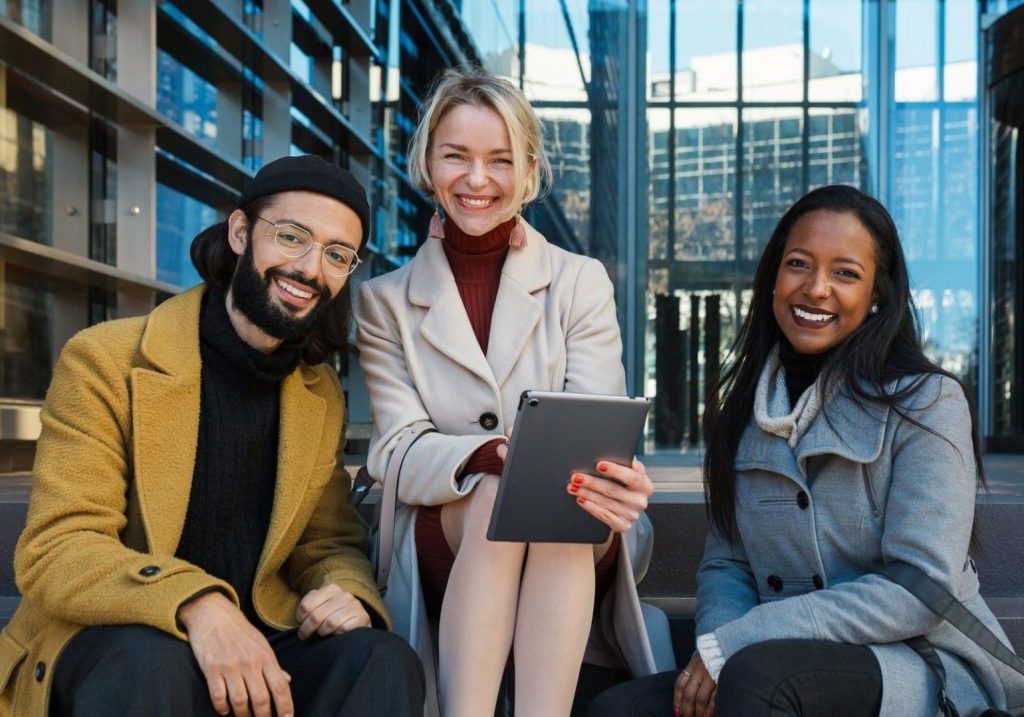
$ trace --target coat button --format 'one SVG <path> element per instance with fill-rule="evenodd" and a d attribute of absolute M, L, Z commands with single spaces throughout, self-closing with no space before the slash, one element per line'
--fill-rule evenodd
<path fill-rule="evenodd" d="M 799 508 L 803 510 L 807 509 L 809 506 L 809 498 L 806 492 L 802 490 L 797 494 L 796 502 Z"/>
<path fill-rule="evenodd" d="M 498 417 L 492 412 L 486 412 L 480 415 L 479 420 L 480 425 L 486 430 L 494 430 L 498 425 Z"/>
<path fill-rule="evenodd" d="M 146 566 L 139 571 L 139 575 L 146 577 L 152 577 L 158 575 L 160 572 L 160 568 L 154 565 Z"/>
<path fill-rule="evenodd" d="M 775 575 L 772 575 L 767 578 L 767 584 L 770 590 L 774 592 L 781 592 L 783 588 L 783 582 L 781 578 Z"/>
<path fill-rule="evenodd" d="M 820 590 L 824 588 L 824 584 L 823 580 L 820 575 L 815 574 L 812 579 L 813 584 L 816 590 Z"/>
<path fill-rule="evenodd" d="M 45 676 L 46 672 L 46 665 L 42 662 L 38 662 L 34 670 L 34 677 L 37 682 L 42 682 Z"/>

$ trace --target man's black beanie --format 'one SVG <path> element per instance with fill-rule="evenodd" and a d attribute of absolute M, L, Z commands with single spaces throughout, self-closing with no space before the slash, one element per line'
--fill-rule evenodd
<path fill-rule="evenodd" d="M 245 188 L 239 201 L 239 206 L 244 207 L 256 199 L 286 191 L 310 191 L 339 200 L 355 212 L 361 221 L 362 229 L 361 247 L 365 245 L 370 231 L 370 208 L 364 188 L 350 172 L 315 155 L 306 155 L 279 158 L 263 166 Z"/>

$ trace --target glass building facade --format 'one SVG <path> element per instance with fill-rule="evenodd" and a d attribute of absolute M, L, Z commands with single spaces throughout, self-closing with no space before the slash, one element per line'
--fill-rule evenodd
<path fill-rule="evenodd" d="M 0 0 L 0 406 L 38 407 L 60 348 L 73 332 L 104 319 L 141 313 L 198 280 L 187 256 L 192 235 L 230 211 L 244 183 L 266 159 L 310 151 L 350 168 L 369 188 L 375 217 L 367 267 L 352 278 L 358 281 L 405 263 L 423 241 L 432 206 L 408 181 L 407 148 L 421 98 L 442 67 L 478 63 L 520 85 L 542 118 L 555 175 L 553 190 L 526 215 L 552 242 L 602 260 L 615 284 L 630 389 L 655 400 L 644 451 L 658 463 L 691 462 L 698 451 L 704 394 L 723 364 L 749 301 L 749 285 L 760 250 L 784 209 L 811 188 L 839 181 L 877 195 L 892 211 L 904 241 L 927 352 L 970 386 L 989 449 L 1024 452 L 1024 219 L 1024 161 L 1019 139 L 1024 115 L 1024 2 L 1010 0 L 462 0 Z M 357 362 L 338 357 L 354 424 L 371 420 Z"/>

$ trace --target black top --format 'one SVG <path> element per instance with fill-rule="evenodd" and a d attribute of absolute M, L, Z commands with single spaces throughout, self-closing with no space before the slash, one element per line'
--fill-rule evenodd
<path fill-rule="evenodd" d="M 188 508 L 177 556 L 230 583 L 238 594 L 242 610 L 255 625 L 262 625 L 252 605 L 252 586 L 269 525 L 276 483 L 281 380 L 297 368 L 300 356 L 298 349 L 284 346 L 271 354 L 263 354 L 242 341 L 229 320 L 223 291 L 212 287 L 203 298 L 200 319 L 201 388 L 199 434 Z"/>
<path fill-rule="evenodd" d="M 817 354 L 807 354 L 797 353 L 789 342 L 784 337 L 780 342 L 780 350 L 779 357 L 783 368 L 789 401 L 791 409 L 803 394 L 816 380 L 821 370 L 829 359 L 830 351 Z"/>

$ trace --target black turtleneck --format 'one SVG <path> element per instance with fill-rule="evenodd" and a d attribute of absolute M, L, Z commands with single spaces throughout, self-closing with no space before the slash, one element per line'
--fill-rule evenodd
<path fill-rule="evenodd" d="M 276 484 L 281 380 L 297 368 L 300 351 L 286 346 L 270 354 L 261 353 L 240 339 L 229 319 L 223 291 L 212 287 L 204 297 L 200 315 L 201 399 L 198 442 L 188 508 L 177 556 L 230 583 L 238 594 L 242 610 L 254 624 L 261 624 L 252 604 L 252 586 L 268 528 Z"/>
<path fill-rule="evenodd" d="M 787 339 L 782 338 L 780 342 L 780 362 L 784 370 L 785 380 L 791 409 L 803 394 L 816 380 L 821 370 L 827 362 L 831 352 L 825 352 L 817 354 L 807 354 L 797 353 Z"/>

